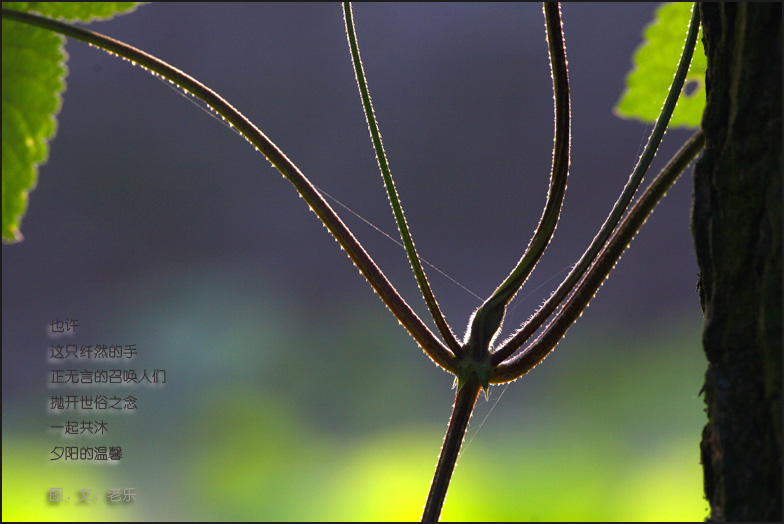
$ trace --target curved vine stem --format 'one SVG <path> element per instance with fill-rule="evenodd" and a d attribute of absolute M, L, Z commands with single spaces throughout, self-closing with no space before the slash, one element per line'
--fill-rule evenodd
<path fill-rule="evenodd" d="M 423 515 L 422 522 L 433 522 L 438 520 L 468 423 L 480 389 L 487 391 L 491 370 L 487 365 L 490 357 L 489 347 L 503 320 L 506 305 L 523 284 L 546 248 L 556 227 L 565 192 L 569 166 L 570 124 L 568 73 L 559 3 L 544 3 L 544 10 L 555 102 L 555 131 L 553 161 L 550 184 L 546 205 L 536 231 L 523 256 L 512 272 L 485 303 L 476 311 L 470 324 L 466 342 L 466 352 L 459 355 L 460 370 L 455 403 Z"/>
<path fill-rule="evenodd" d="M 674 79 L 648 142 L 631 176 L 601 229 L 568 276 L 535 315 L 493 353 L 490 363 L 497 365 L 504 361 L 525 343 L 542 325 L 569 294 L 593 262 L 616 227 L 648 169 L 664 135 L 673 111 L 683 87 L 695 46 L 699 28 L 699 9 L 695 3 L 693 9 L 685 45 Z"/>
<path fill-rule="evenodd" d="M 44 28 L 87 43 L 128 60 L 168 80 L 204 102 L 234 127 L 282 173 L 291 183 L 327 228 L 390 310 L 398 319 L 431 359 L 440 366 L 454 374 L 457 370 L 455 356 L 427 327 L 399 294 L 375 263 L 319 192 L 284 153 L 242 114 L 216 93 L 192 77 L 157 58 L 133 47 L 103 35 L 54 20 L 32 14 L 2 9 L 3 18 Z"/>
<path fill-rule="evenodd" d="M 564 306 L 538 338 L 522 352 L 494 368 L 490 378 L 491 383 L 502 383 L 515 380 L 532 369 L 547 356 L 586 307 L 652 211 L 679 176 L 688 166 L 704 146 L 705 138 L 702 131 L 697 131 L 682 147 L 652 182 L 621 223 Z"/>
<path fill-rule="evenodd" d="M 433 319 L 447 346 L 457 355 L 461 354 L 462 349 L 445 319 L 428 282 L 415 247 L 400 203 L 383 146 L 380 133 L 373 109 L 366 78 L 360 56 L 351 3 L 344 2 L 343 7 L 346 30 L 357 82 L 372 141 L 385 187 L 408 258 L 421 292 Z"/>
<path fill-rule="evenodd" d="M 553 160 L 549 187 L 545 207 L 535 232 L 526 250 L 516 266 L 509 275 L 475 313 L 471 321 L 467 343 L 471 350 L 484 352 L 492 343 L 502 324 L 507 305 L 524 283 L 541 257 L 553 236 L 560 214 L 566 188 L 570 159 L 570 106 L 568 72 L 560 8 L 560 4 L 556 2 L 545 2 L 543 7 L 553 83 L 555 120 Z"/>
<path fill-rule="evenodd" d="M 569 87 L 567 63 L 560 9 L 560 3 L 544 2 L 544 9 L 546 30 L 553 83 L 555 120 L 553 160 L 549 188 L 545 207 L 535 232 L 526 250 L 516 266 L 510 274 L 479 309 L 474 316 L 470 333 L 482 334 L 483 344 L 489 344 L 501 325 L 506 306 L 525 282 L 541 257 L 553 236 L 560 214 L 565 193 L 569 168 L 570 140 L 571 136 Z"/>

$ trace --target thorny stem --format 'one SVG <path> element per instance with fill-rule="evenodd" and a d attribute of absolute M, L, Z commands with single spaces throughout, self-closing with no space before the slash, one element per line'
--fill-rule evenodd
<path fill-rule="evenodd" d="M 697 131 L 681 148 L 660 173 L 656 177 L 630 211 L 603 249 L 572 295 L 561 310 L 537 339 L 522 352 L 496 367 L 490 377 L 490 383 L 502 383 L 515 380 L 532 369 L 547 356 L 586 307 L 652 211 L 680 175 L 703 148 L 705 141 L 702 131 Z"/>
<path fill-rule="evenodd" d="M 586 263 L 591 269 L 577 268 L 575 281 L 566 289 L 566 293 L 578 284 L 573 294 L 538 339 L 517 356 L 503 362 L 514 350 L 502 353 L 504 357 L 491 361 L 490 383 L 502 383 L 517 379 L 542 361 L 556 345 L 586 307 L 654 208 L 704 145 L 704 137 L 701 132 L 696 132 L 653 181 L 616 230 L 616 225 L 627 206 L 659 145 L 680 92 L 691 58 L 699 25 L 699 16 L 695 7 L 683 55 L 662 112 L 639 163 L 606 223 L 578 265 Z M 463 435 L 458 440 L 453 434 L 461 423 L 467 424 L 477 396 L 471 388 L 468 392 L 473 399 L 468 407 L 461 403 L 461 389 L 458 390 L 455 406 L 426 506 L 423 522 L 438 519 L 455 463 L 443 463 L 448 459 L 456 462 Z M 475 387 L 476 377 L 472 375 L 462 388 Z M 563 300 L 563 296 L 557 299 L 556 305 Z M 548 18 L 548 38 L 551 32 Z M 556 67 L 553 63 L 554 79 Z M 551 61 L 554 54 L 551 48 Z"/>
<path fill-rule="evenodd" d="M 474 376 L 465 383 L 457 392 L 455 402 L 445 438 L 423 514 L 422 522 L 437 522 L 441 512 L 448 488 L 471 415 L 481 387 L 480 383 Z"/>
<path fill-rule="evenodd" d="M 570 117 L 570 101 L 568 71 L 560 9 L 560 4 L 555 2 L 544 2 L 544 8 L 546 31 L 553 84 L 555 117 L 553 158 L 548 193 L 545 207 L 534 235 L 519 262 L 510 274 L 476 313 L 471 328 L 471 333 L 492 330 L 493 334 L 499 329 L 505 307 L 525 282 L 544 252 L 552 238 L 557 225 L 565 194 L 569 169 L 571 132 Z M 497 318 L 499 323 L 482 328 L 481 323 L 493 316 Z"/>
<path fill-rule="evenodd" d="M 456 400 L 423 515 L 422 522 L 433 522 L 438 520 L 468 423 L 480 388 L 487 388 L 490 370 L 483 367 L 482 363 L 490 359 L 490 345 L 503 320 L 506 305 L 520 288 L 532 271 L 551 239 L 557 224 L 565 192 L 569 165 L 570 131 L 570 111 L 568 73 L 559 3 L 544 3 L 544 10 L 555 103 L 555 129 L 553 162 L 546 205 L 535 233 L 522 257 L 512 272 L 473 316 L 465 342 L 466 352 L 457 354 L 460 364 L 465 360 L 474 361 L 463 367 L 458 375 Z"/>
<path fill-rule="evenodd" d="M 688 32 L 682 55 L 671 86 L 648 142 L 631 176 L 601 229 L 573 269 L 557 289 L 531 319 L 527 322 L 509 339 L 503 343 L 491 357 L 491 364 L 497 365 L 504 361 L 525 343 L 541 326 L 570 293 L 593 262 L 622 217 L 641 182 L 662 140 L 684 84 L 695 46 L 699 29 L 699 8 L 694 4 Z"/>
<path fill-rule="evenodd" d="M 462 349 L 445 319 L 432 291 L 422 266 L 410 233 L 407 224 L 397 193 L 383 146 L 380 133 L 373 109 L 366 78 L 360 57 L 352 11 L 351 2 L 343 2 L 343 8 L 347 35 L 358 86 L 372 141 L 386 190 L 408 258 L 421 292 L 433 319 L 444 340 L 451 351 L 459 355 Z"/>
<path fill-rule="evenodd" d="M 170 81 L 194 96 L 202 100 L 235 128 L 277 168 L 291 183 L 325 225 L 383 301 L 431 359 L 446 370 L 456 374 L 457 369 L 455 356 L 427 327 L 399 294 L 346 226 L 328 204 L 319 192 L 282 151 L 242 114 L 216 93 L 190 76 L 159 59 L 133 47 L 103 35 L 54 20 L 32 14 L 2 9 L 3 18 L 44 28 L 87 43 L 124 58 Z"/>

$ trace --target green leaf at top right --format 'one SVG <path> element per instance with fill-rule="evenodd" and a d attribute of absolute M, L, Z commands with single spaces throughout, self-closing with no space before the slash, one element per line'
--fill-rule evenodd
<path fill-rule="evenodd" d="M 693 4 L 688 2 L 663 3 L 656 11 L 654 20 L 644 29 L 644 40 L 633 55 L 633 67 L 626 78 L 626 88 L 614 110 L 615 115 L 624 118 L 634 118 L 647 123 L 654 123 L 658 117 L 669 88 L 672 82 L 683 47 Z M 700 28 L 697 44 L 684 87 L 670 122 L 670 126 L 699 127 L 705 105 L 705 73 L 707 62 L 702 42 L 702 29 Z"/>

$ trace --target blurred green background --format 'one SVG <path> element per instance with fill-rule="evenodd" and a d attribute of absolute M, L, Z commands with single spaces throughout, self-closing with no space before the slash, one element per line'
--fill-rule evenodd
<path fill-rule="evenodd" d="M 59 131 L 22 225 L 24 243 L 3 247 L 3 520 L 416 520 L 421 514 L 453 403 L 452 378 L 431 363 L 385 308 L 286 182 L 241 140 L 141 71 L 85 45 L 69 42 L 70 69 Z M 511 386 L 492 387 L 489 401 L 479 400 L 441 517 L 450 520 L 702 520 L 705 516 L 698 443 L 705 416 L 699 392 L 705 367 L 689 225 L 690 181 L 685 176 L 653 215 L 585 314 L 543 364 Z M 528 4 L 368 4 L 355 7 L 359 41 L 398 189 L 420 254 L 478 295 L 488 295 L 518 259 L 542 211 L 552 150 L 552 96 L 540 5 Z M 338 4 L 197 4 L 154 4 L 93 28 L 157 54 L 218 90 L 269 134 L 314 182 L 390 234 L 395 229 L 366 132 Z M 524 321 L 556 285 L 601 224 L 633 166 L 648 133 L 644 126 L 612 116 L 634 48 L 655 4 L 565 4 L 563 12 L 572 86 L 573 159 L 564 212 L 552 245 L 509 314 L 505 334 Z M 98 389 L 47 388 L 48 322 L 58 317 L 78 318 L 81 328 L 67 343 L 137 344 L 138 356 L 125 368 L 168 370 L 168 383 L 161 387 L 110 388 L 102 393 L 132 394 L 140 400 L 134 414 L 108 414 L 109 434 L 68 440 L 47 428 L 66 419 L 47 411 L 49 395 L 99 393 Z M 427 316 L 401 249 L 343 210 L 338 211 L 421 317 Z M 114 466 L 52 463 L 48 452 L 67 441 L 81 445 L 122 445 L 125 458 Z M 428 269 L 436 295 L 458 334 L 480 302 L 453 282 Z M 104 497 L 109 488 L 136 488 L 136 503 L 110 504 Z M 690 133 L 673 129 L 666 137 L 658 168 Z M 53 505 L 46 501 L 51 487 L 62 487 L 71 500 Z M 80 489 L 92 489 L 96 503 L 76 503 Z"/>
<path fill-rule="evenodd" d="M 159 276 L 112 291 L 137 298 L 149 293 L 162 298 L 154 309 L 136 309 L 134 299 L 114 316 L 92 311 L 73 341 L 89 342 L 92 324 L 100 325 L 117 341 L 134 341 L 140 350 L 138 360 L 126 367 L 168 369 L 169 382 L 161 388 L 133 388 L 139 407 L 135 414 L 101 416 L 111 422 L 109 434 L 79 442 L 122 443 L 125 459 L 116 466 L 48 463 L 48 450 L 65 439 L 42 430 L 43 423 L 64 418 L 45 414 L 43 394 L 36 401 L 4 402 L 3 515 L 8 520 L 414 520 L 420 516 L 449 415 L 453 392 L 449 376 L 432 369 L 398 325 L 368 313 L 364 298 L 332 305 L 337 314 L 317 320 L 306 318 L 269 283 L 263 299 L 253 297 L 266 284 L 236 268 L 230 272 Z M 705 515 L 697 441 L 704 417 L 698 392 L 703 366 L 697 324 L 674 318 L 650 333 L 630 332 L 619 326 L 578 324 L 546 362 L 516 384 L 492 387 L 489 401 L 480 399 L 442 516 L 450 520 L 701 520 Z M 45 503 L 49 488 L 60 486 L 76 498 L 80 488 L 136 487 L 137 503 Z"/>

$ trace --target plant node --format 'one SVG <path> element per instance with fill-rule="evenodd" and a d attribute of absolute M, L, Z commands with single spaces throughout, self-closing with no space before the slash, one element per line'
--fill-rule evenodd
<path fill-rule="evenodd" d="M 485 394 L 486 399 L 488 396 L 488 388 L 493 366 L 490 361 L 490 356 L 489 345 L 473 345 L 469 342 L 464 348 L 464 352 L 458 360 L 456 377 L 455 381 L 459 392 L 462 387 L 472 379 L 477 380 Z"/>

